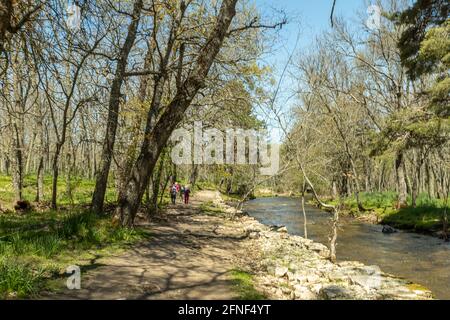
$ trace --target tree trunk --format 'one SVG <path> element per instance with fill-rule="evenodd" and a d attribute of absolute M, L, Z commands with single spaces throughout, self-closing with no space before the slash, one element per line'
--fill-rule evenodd
<path fill-rule="evenodd" d="M 38 202 L 42 201 L 44 196 L 44 151 L 45 153 L 44 143 L 43 120 L 40 114 L 37 123 L 37 144 L 38 160 L 38 164 L 36 176 L 36 196 L 35 201 Z"/>
<path fill-rule="evenodd" d="M 198 175 L 198 164 L 193 164 L 192 167 L 192 171 L 189 179 L 189 183 L 191 187 L 192 190 L 193 188 L 194 190 Z M 227 187 L 227 192 L 228 190 L 228 185 Z"/>
<path fill-rule="evenodd" d="M 163 153 L 160 159 L 160 161 L 158 169 L 153 179 L 151 193 L 152 191 L 151 197 L 149 201 L 149 215 L 157 213 L 158 209 L 158 198 L 160 190 L 162 174 L 164 169 L 166 155 Z"/>
<path fill-rule="evenodd" d="M 52 178 L 52 189 L 51 204 L 51 208 L 53 209 L 57 209 L 57 191 L 58 193 L 57 186 L 58 180 L 59 170 L 58 166 L 61 149 L 62 147 L 60 143 L 57 143 L 55 153 L 52 164 L 53 177 Z"/>
<path fill-rule="evenodd" d="M 413 174 L 412 191 L 412 207 L 416 208 L 417 204 L 418 191 L 420 176 L 420 172 L 421 166 L 420 162 L 417 157 L 417 153 L 415 149 L 413 152 L 413 162 L 415 169 L 412 174 Z"/>
<path fill-rule="evenodd" d="M 23 135 L 22 128 L 21 124 L 17 125 L 14 121 L 13 128 L 12 151 L 12 155 L 11 158 L 13 159 L 12 164 L 12 176 L 13 184 L 15 192 L 15 200 L 19 201 L 23 200 L 23 181 L 24 175 L 23 177 L 24 172 L 23 155 Z"/>
<path fill-rule="evenodd" d="M 137 0 L 134 4 L 132 21 L 128 28 L 128 33 L 124 44 L 121 50 L 120 57 L 116 69 L 115 77 L 112 84 L 109 101 L 107 125 L 105 137 L 103 145 L 100 167 L 99 171 L 97 172 L 96 183 L 92 201 L 92 208 L 94 212 L 99 213 L 103 211 L 104 200 L 107 187 L 108 177 L 111 165 L 114 149 L 118 124 L 118 118 L 121 93 L 121 89 L 123 82 L 130 52 L 135 41 L 140 20 L 142 8 L 143 8 L 143 0 Z"/>
<path fill-rule="evenodd" d="M 398 151 L 396 156 L 395 165 L 397 175 L 397 179 L 398 197 L 397 208 L 402 208 L 407 207 L 407 187 L 405 175 L 404 168 L 403 164 L 404 158 L 402 151 Z"/>

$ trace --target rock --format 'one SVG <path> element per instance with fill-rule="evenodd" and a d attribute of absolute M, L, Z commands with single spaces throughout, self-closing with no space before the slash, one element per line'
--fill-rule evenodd
<path fill-rule="evenodd" d="M 383 226 L 382 232 L 385 234 L 391 234 L 399 232 L 395 229 L 389 226 L 385 225 L 386 226 Z"/>
<path fill-rule="evenodd" d="M 346 268 L 361 267 L 365 265 L 361 263 L 356 261 L 343 261 L 345 262 L 340 262 L 336 264 L 340 267 Z"/>
<path fill-rule="evenodd" d="M 258 239 L 260 237 L 260 233 L 258 232 L 250 232 L 249 234 L 249 238 L 252 239 Z"/>
<path fill-rule="evenodd" d="M 333 272 L 328 275 L 328 279 L 332 282 L 342 282 L 351 283 L 350 277 L 348 275 L 341 272 Z"/>
<path fill-rule="evenodd" d="M 306 278 L 308 283 L 316 283 L 320 281 L 320 277 L 318 275 L 312 274 L 311 275 L 307 275 Z"/>
<path fill-rule="evenodd" d="M 318 296 L 306 287 L 299 285 L 295 285 L 294 288 L 294 296 L 296 300 L 316 300 Z"/>
<path fill-rule="evenodd" d="M 317 295 L 319 295 L 321 290 L 323 286 L 322 284 L 318 283 L 319 284 L 315 284 L 309 287 L 311 291 Z"/>
<path fill-rule="evenodd" d="M 270 225 L 270 230 L 272 231 L 284 233 L 285 231 L 287 234 L 287 228 L 285 226 L 273 225 L 271 227 Z"/>
<path fill-rule="evenodd" d="M 377 289 L 381 288 L 382 284 L 382 280 L 383 280 L 381 271 L 378 266 L 365 266 L 357 269 L 359 272 L 356 274 L 350 276 L 350 280 L 352 284 L 355 284 L 360 286 L 367 290 L 373 289 Z"/>
<path fill-rule="evenodd" d="M 295 275 L 294 273 L 288 271 L 287 273 L 287 277 L 289 281 L 294 281 L 296 280 Z"/>
<path fill-rule="evenodd" d="M 312 250 L 317 252 L 320 251 L 327 249 L 329 249 L 327 247 L 322 244 L 314 242 L 311 243 L 307 245 L 308 249 Z"/>
<path fill-rule="evenodd" d="M 277 266 L 275 269 L 275 276 L 281 278 L 285 276 L 288 272 L 288 268 L 286 267 L 281 267 Z"/>
<path fill-rule="evenodd" d="M 328 257 L 330 252 L 328 248 L 325 245 L 318 243 L 313 242 L 308 245 L 307 244 L 308 249 L 313 250 L 311 251 L 317 252 L 320 256 L 324 257 Z"/>
<path fill-rule="evenodd" d="M 351 291 L 347 288 L 342 286 L 332 285 L 328 285 L 323 287 L 320 291 L 319 295 L 324 299 L 329 300 L 340 300 L 351 299 L 352 295 Z"/>
<path fill-rule="evenodd" d="M 279 227 L 281 228 L 277 229 L 277 232 L 284 233 L 288 233 L 288 232 L 287 228 L 283 226 L 284 227 Z"/>
<path fill-rule="evenodd" d="M 295 281 L 297 281 L 301 283 L 309 281 L 307 280 L 307 276 L 303 274 L 297 273 L 293 275 L 295 276 L 294 277 Z"/>

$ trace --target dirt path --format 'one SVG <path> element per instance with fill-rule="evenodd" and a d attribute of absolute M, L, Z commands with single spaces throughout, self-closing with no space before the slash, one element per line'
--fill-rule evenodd
<path fill-rule="evenodd" d="M 52 294 L 44 298 L 57 299 L 227 299 L 237 298 L 230 277 L 230 272 L 235 266 L 233 259 L 239 255 L 241 250 L 240 240 L 243 234 L 243 230 L 236 230 L 231 221 L 227 223 L 220 217 L 201 215 L 199 207 L 201 203 L 214 200 L 216 196 L 215 192 L 209 191 L 201 191 L 194 196 L 191 204 L 187 206 L 180 204 L 171 207 L 164 213 L 144 225 L 151 231 L 151 239 L 119 255 L 106 258 L 102 257 L 92 260 L 90 265 L 83 268 L 81 290 L 64 290 L 57 294 Z"/>

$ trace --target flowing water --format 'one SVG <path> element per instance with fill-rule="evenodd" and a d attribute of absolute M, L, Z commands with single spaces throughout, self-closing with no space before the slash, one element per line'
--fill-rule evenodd
<path fill-rule="evenodd" d="M 340 261 L 346 260 L 359 261 L 366 264 L 380 266 L 383 271 L 409 280 L 429 288 L 437 298 L 450 300 L 450 244 L 434 237 L 405 232 L 400 232 L 392 234 L 382 234 L 382 226 L 362 222 L 348 218 L 341 218 L 341 225 L 338 236 L 337 257 Z M 250 215 L 266 225 L 285 225 L 291 234 L 303 236 L 303 216 L 300 199 L 286 198 L 264 198 L 246 202 L 245 209 Z M 330 214 L 311 206 L 306 206 L 306 210 L 308 226 L 308 237 L 313 240 L 327 245 L 330 232 Z"/>

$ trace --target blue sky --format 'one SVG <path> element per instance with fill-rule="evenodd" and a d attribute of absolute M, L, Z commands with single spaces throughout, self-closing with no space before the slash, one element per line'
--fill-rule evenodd
<path fill-rule="evenodd" d="M 330 18 L 333 0 L 255 0 L 256 5 L 261 12 L 263 17 L 273 17 L 277 13 L 273 10 L 278 10 L 282 9 L 287 15 L 290 23 L 281 30 L 275 47 L 270 49 L 272 50 L 262 58 L 263 63 L 271 65 L 275 73 L 275 78 L 278 81 L 290 55 L 294 52 L 297 54 L 308 49 L 314 42 L 315 38 L 324 32 L 331 29 Z M 367 0 L 337 0 L 334 16 L 343 18 L 350 23 L 355 23 L 358 19 L 357 12 L 365 12 L 367 7 Z M 277 97 L 276 104 L 276 108 L 288 111 L 295 102 L 295 98 L 293 94 L 297 88 L 297 84 L 289 76 L 289 72 L 283 79 L 281 91 Z M 272 123 L 269 119 L 269 131 L 271 134 L 272 140 L 279 141 L 282 135 L 281 130 L 276 128 L 278 124 Z M 267 114 L 263 117 L 267 120 Z"/>
<path fill-rule="evenodd" d="M 294 47 L 298 36 L 300 41 L 298 43 L 299 49 L 308 47 L 313 42 L 315 37 L 319 35 L 323 32 L 331 28 L 330 21 L 330 15 L 332 7 L 332 0 L 255 0 L 257 6 L 263 15 L 270 16 L 274 16 L 274 9 L 281 9 L 285 11 L 290 21 L 288 25 L 284 27 L 280 34 L 280 46 L 276 51 L 272 53 L 269 59 L 274 62 L 283 64 L 283 60 Z M 337 0 L 335 11 L 335 17 L 339 16 L 344 18 L 349 21 L 355 20 L 357 10 L 363 10 L 366 6 L 366 0 Z"/>

